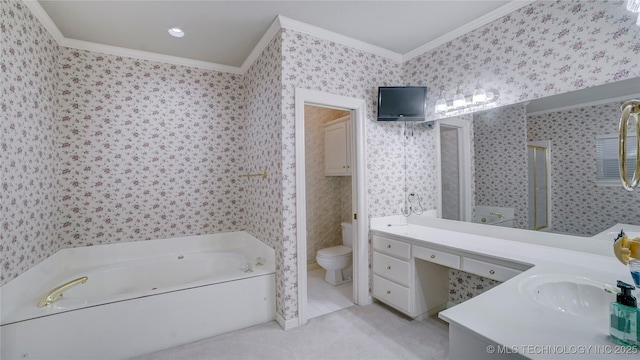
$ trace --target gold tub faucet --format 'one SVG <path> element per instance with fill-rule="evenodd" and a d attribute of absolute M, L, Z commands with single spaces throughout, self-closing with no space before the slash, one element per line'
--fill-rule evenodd
<path fill-rule="evenodd" d="M 494 212 L 490 212 L 490 215 L 494 215 L 495 216 L 499 219 L 501 220 L 505 217 L 500 213 Z"/>
<path fill-rule="evenodd" d="M 44 307 L 52 304 L 58 300 L 63 294 L 63 292 L 77 285 L 86 283 L 89 278 L 85 276 L 70 281 L 51 290 L 46 295 L 42 297 L 38 304 L 38 307 Z"/>

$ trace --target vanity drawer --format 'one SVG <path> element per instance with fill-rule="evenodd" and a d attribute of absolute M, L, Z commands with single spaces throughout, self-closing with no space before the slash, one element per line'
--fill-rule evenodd
<path fill-rule="evenodd" d="M 409 287 L 410 281 L 410 262 L 405 261 L 382 254 L 374 250 L 373 255 L 373 272 L 385 278 L 396 282 Z"/>
<path fill-rule="evenodd" d="M 507 280 L 521 273 L 521 270 L 514 269 L 472 258 L 464 257 L 463 262 L 462 270 L 471 273 L 502 282 Z"/>
<path fill-rule="evenodd" d="M 389 239 L 375 235 L 373 235 L 373 249 L 394 256 L 406 259 L 410 259 L 410 244 L 395 240 Z"/>
<path fill-rule="evenodd" d="M 409 312 L 410 294 L 409 289 L 374 274 L 373 277 L 373 296 L 386 303 L 408 313 Z"/>
<path fill-rule="evenodd" d="M 414 245 L 413 250 L 414 257 L 431 262 L 445 266 L 451 268 L 460 269 L 461 256 L 441 251 L 419 246 Z"/>

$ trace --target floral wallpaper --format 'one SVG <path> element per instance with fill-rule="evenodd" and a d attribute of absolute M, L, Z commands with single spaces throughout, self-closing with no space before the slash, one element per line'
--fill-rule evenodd
<path fill-rule="evenodd" d="M 246 172 L 244 157 L 244 91 L 241 76 L 63 48 L 59 60 L 58 152 L 61 158 L 59 170 L 60 201 L 59 206 L 60 238 L 65 247 L 243 230 L 245 222 L 244 180 L 239 176 Z"/>
<path fill-rule="evenodd" d="M 59 54 L 57 44 L 21 2 L 1 0 L 0 21 L 2 33 L 0 43 L 1 55 L 0 64 L 1 68 L 0 83 L 2 93 L 0 129 L 2 150 L 0 154 L 0 181 L 2 188 L 0 192 L 0 285 L 4 284 L 60 249 L 57 234 L 59 228 L 57 214 L 59 198 L 57 194 L 57 172 L 56 110 L 57 102 L 56 95 L 58 79 L 56 65 Z"/>
<path fill-rule="evenodd" d="M 279 31 L 244 75 L 246 130 L 246 143 L 245 147 L 246 171 L 252 173 L 267 171 L 267 178 L 255 177 L 246 180 L 246 202 L 247 206 L 246 231 L 269 244 L 276 250 L 276 300 L 277 312 L 287 319 L 284 312 L 287 305 L 285 290 L 291 280 L 285 276 L 290 271 L 285 259 L 283 237 L 283 221 L 282 129 L 282 103 L 281 99 L 282 67 L 282 48 L 281 33 Z"/>
<path fill-rule="evenodd" d="M 502 282 L 472 274 L 456 269 L 449 269 L 449 297 L 448 302 L 456 305 L 472 298 L 500 284 Z"/>
<path fill-rule="evenodd" d="M 640 64 L 635 60 L 640 53 L 640 30 L 635 24 L 635 16 L 625 9 L 625 0 L 610 1 L 537 1 L 503 17 L 403 63 L 403 77 L 405 84 L 427 86 L 433 96 L 428 97 L 428 108 L 434 108 L 440 89 L 448 99 L 452 98 L 458 86 L 469 94 L 479 81 L 485 89 L 496 89 L 500 96 L 495 106 L 509 105 L 579 89 L 640 76 Z M 430 173 L 421 176 L 426 181 L 434 181 Z M 473 109 L 456 113 L 469 113 Z M 472 278 L 476 275 L 464 274 Z"/>
<path fill-rule="evenodd" d="M 640 54 L 640 32 L 635 24 L 637 17 L 626 9 L 624 0 L 604 1 L 560 1 L 537 1 L 408 61 L 403 64 L 404 77 L 411 83 L 420 83 L 430 88 L 433 94 L 442 89 L 446 98 L 452 98 L 458 86 L 467 93 L 471 93 L 479 81 L 485 89 L 496 89 L 499 93 L 498 106 L 507 105 L 615 81 L 640 76 L 640 64 L 635 60 Z M 430 109 L 436 104 L 437 96 L 429 97 Z"/>
<path fill-rule="evenodd" d="M 284 296 L 286 300 L 285 319 L 297 317 L 296 226 L 295 193 L 295 133 L 294 92 L 296 87 L 333 93 L 344 96 L 367 99 L 367 146 L 371 149 L 368 154 L 368 194 L 377 194 L 369 199 L 370 216 L 382 216 L 394 214 L 402 201 L 401 191 L 402 187 L 402 154 L 401 150 L 400 124 L 375 122 L 375 104 L 378 86 L 398 84 L 401 80 L 401 65 L 384 58 L 288 29 L 282 29 L 282 56 L 283 62 L 282 85 L 282 140 L 284 223 L 284 235 L 283 242 L 285 249 L 284 258 L 287 270 L 285 274 L 287 285 Z M 421 144 L 416 146 L 428 146 Z"/>
<path fill-rule="evenodd" d="M 2 0 L 2 42 L 3 118 L 2 282 L 8 281 L 63 246 L 245 229 L 277 249 L 277 310 L 285 320 L 297 317 L 294 100 L 296 86 L 367 100 L 368 202 L 370 217 L 398 214 L 405 191 L 421 194 L 424 209 L 436 209 L 438 196 L 437 180 L 440 175 L 435 159 L 436 132 L 417 125 L 411 137 L 403 137 L 401 124 L 375 122 L 377 86 L 404 84 L 428 86 L 431 109 L 441 88 L 450 97 L 458 85 L 469 90 L 479 81 L 501 93 L 497 105 L 506 105 L 640 75 L 640 68 L 635 58 L 640 52 L 640 35 L 633 16 L 624 9 L 624 1 L 539 1 L 402 64 L 339 44 L 287 29 L 280 31 L 246 73 L 241 76 L 56 47 L 51 38 L 20 2 Z M 241 178 L 239 174 L 268 171 L 268 178 Z"/>
<path fill-rule="evenodd" d="M 552 222 L 554 231 L 592 236 L 617 223 L 624 223 L 640 225 L 640 191 L 629 192 L 621 186 L 611 187 L 596 186 L 597 175 L 596 158 L 596 135 L 617 134 L 622 101 L 615 101 L 610 103 L 569 110 L 558 111 L 527 116 L 528 137 L 529 141 L 542 140 L 551 140 L 551 180 Z"/>
<path fill-rule="evenodd" d="M 473 126 L 474 133 L 475 197 L 475 206 L 492 206 L 514 208 L 514 228 L 527 228 L 528 222 L 528 166 L 526 148 L 526 118 L 524 105 L 514 105 L 486 112 L 474 113 Z"/>
<path fill-rule="evenodd" d="M 324 248 L 342 244 L 341 222 L 345 221 L 343 207 L 351 207 L 351 176 L 325 176 L 325 129 L 324 124 L 336 119 L 342 118 L 349 115 L 348 111 L 305 105 L 305 142 L 306 186 L 307 256 L 306 260 L 308 265 L 315 265 L 317 251 Z M 349 197 L 342 197 L 346 192 Z"/>

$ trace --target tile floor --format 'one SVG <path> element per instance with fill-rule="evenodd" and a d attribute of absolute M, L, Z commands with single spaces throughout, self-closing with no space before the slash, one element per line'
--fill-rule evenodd
<path fill-rule="evenodd" d="M 336 286 L 334 286 L 324 281 L 325 269 L 316 269 L 308 272 L 307 283 L 307 309 L 308 319 L 314 318 L 323 315 L 349 307 L 353 305 L 353 282 L 350 282 Z"/>

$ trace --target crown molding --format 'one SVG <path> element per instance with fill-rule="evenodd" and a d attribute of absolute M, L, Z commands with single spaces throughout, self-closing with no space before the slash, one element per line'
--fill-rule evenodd
<path fill-rule="evenodd" d="M 517 10 L 536 1 L 537 0 L 512 0 L 512 1 L 483 16 L 476 19 L 444 35 L 421 46 L 411 51 L 404 54 L 401 61 L 405 62 L 419 56 L 440 46 L 456 38 L 503 17 L 508 14 Z"/>
<path fill-rule="evenodd" d="M 210 70 L 235 74 L 241 74 L 243 73 L 239 67 L 225 65 L 209 62 L 173 56 L 124 48 L 79 40 L 65 38 L 58 44 L 70 48 L 106 54 L 158 62 Z"/>
<path fill-rule="evenodd" d="M 241 75 L 245 73 L 277 33 L 283 28 L 290 29 L 329 41 L 331 41 L 383 57 L 401 63 L 408 61 L 452 40 L 536 1 L 537 0 L 515 0 L 461 27 L 407 53 L 402 54 L 328 30 L 279 15 L 274 20 L 240 67 L 232 66 L 168 55 L 136 50 L 67 38 L 61 32 L 37 0 L 23 0 L 24 3 L 60 46 L 101 53 L 184 66 L 193 67 Z"/>
<path fill-rule="evenodd" d="M 527 116 L 540 115 L 555 112 L 572 110 L 577 109 L 581 109 L 588 106 L 594 106 L 607 104 L 619 101 L 621 103 L 630 99 L 636 98 L 640 98 L 640 93 L 620 96 L 604 99 L 600 99 L 592 101 L 583 102 L 578 104 L 574 104 L 566 106 L 560 106 L 549 108 L 542 110 L 531 112 L 526 113 Z M 529 104 L 530 102 L 526 103 Z"/>
<path fill-rule="evenodd" d="M 240 68 L 241 74 L 244 74 L 254 62 L 258 58 L 262 52 L 268 45 L 274 37 L 281 29 L 280 17 L 278 15 L 273 21 L 267 30 L 253 49 L 245 60 Z"/>
<path fill-rule="evenodd" d="M 312 25 L 308 24 L 279 15 L 277 16 L 281 27 L 297 31 L 326 40 L 331 41 L 360 50 L 387 58 L 394 61 L 402 62 L 403 56 L 400 54 L 384 48 L 337 33 Z"/>
<path fill-rule="evenodd" d="M 242 68 L 209 62 L 155 53 L 130 49 L 74 39 L 66 38 L 52 20 L 37 0 L 23 0 L 23 2 L 54 39 L 58 45 L 70 48 L 132 58 L 198 68 L 242 75 L 244 72 Z"/>
<path fill-rule="evenodd" d="M 53 21 L 42 7 L 37 0 L 23 0 L 23 2 L 36 18 L 45 28 L 59 45 L 65 37 L 60 31 Z"/>

